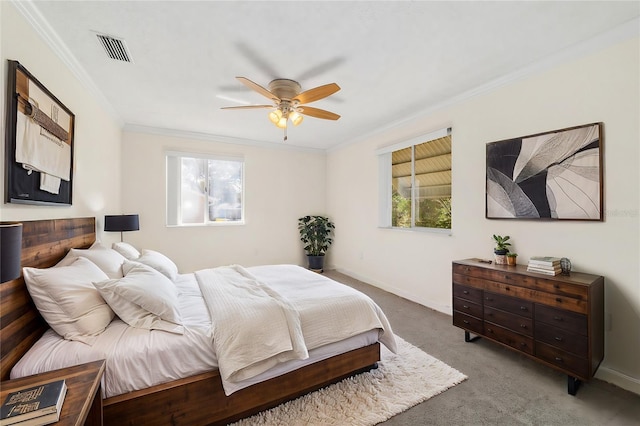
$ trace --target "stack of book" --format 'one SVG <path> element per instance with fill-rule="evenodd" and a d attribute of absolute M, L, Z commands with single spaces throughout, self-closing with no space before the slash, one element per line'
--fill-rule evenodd
<path fill-rule="evenodd" d="M 547 256 L 535 256 L 530 258 L 528 265 L 527 270 L 528 271 L 550 275 L 554 276 L 559 274 L 562 272 L 561 269 L 560 258 Z"/>
<path fill-rule="evenodd" d="M 0 408 L 0 426 L 10 425 L 17 426 L 38 426 L 50 424 L 58 421 L 66 393 L 67 389 L 65 380 L 58 380 L 40 385 L 20 390 L 9 394 Z"/>

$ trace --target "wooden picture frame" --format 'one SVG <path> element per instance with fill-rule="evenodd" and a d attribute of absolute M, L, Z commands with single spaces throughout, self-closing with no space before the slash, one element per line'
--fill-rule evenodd
<path fill-rule="evenodd" d="M 486 145 L 486 218 L 493 219 L 530 219 L 603 221 L 603 123 L 593 123 L 584 125 L 557 130 L 490 143 Z"/>
<path fill-rule="evenodd" d="M 17 61 L 9 60 L 5 147 L 5 202 L 50 205 L 72 205 L 73 171 L 73 148 L 75 115 L 25 68 Z"/>

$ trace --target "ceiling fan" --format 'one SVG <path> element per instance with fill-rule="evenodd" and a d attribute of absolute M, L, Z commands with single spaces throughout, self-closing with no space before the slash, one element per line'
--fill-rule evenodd
<path fill-rule="evenodd" d="M 335 82 L 301 92 L 301 86 L 298 82 L 288 79 L 274 79 L 268 85 L 268 89 L 244 77 L 235 77 L 242 83 L 251 89 L 270 99 L 274 103 L 270 105 L 254 105 L 225 107 L 221 109 L 245 109 L 268 108 L 273 110 L 269 113 L 269 119 L 278 127 L 284 129 L 284 140 L 287 141 L 287 125 L 290 119 L 295 127 L 302 122 L 304 115 L 322 119 L 338 120 L 340 115 L 325 110 L 304 105 L 328 97 L 341 89 Z"/>

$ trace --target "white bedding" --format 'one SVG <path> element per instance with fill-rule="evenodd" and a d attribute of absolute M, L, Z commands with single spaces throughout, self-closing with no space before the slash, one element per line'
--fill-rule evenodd
<path fill-rule="evenodd" d="M 107 359 L 105 375 L 103 379 L 103 396 L 108 397 L 205 372 L 218 367 L 218 360 L 212 343 L 213 337 L 212 324 L 207 307 L 194 274 L 181 274 L 174 281 L 180 290 L 178 301 L 185 332 L 181 335 L 156 330 L 150 331 L 130 327 L 116 318 L 98 338 L 92 347 L 81 342 L 65 340 L 50 330 L 30 349 L 11 371 L 11 379 L 100 359 Z M 224 383 L 226 393 L 230 394 L 240 389 L 317 361 L 380 341 L 395 352 L 395 342 L 386 318 L 375 304 L 365 295 L 320 275 L 292 265 L 274 265 L 246 268 L 252 275 L 285 297 L 300 311 L 303 333 L 315 334 L 313 323 L 304 320 L 309 317 L 304 311 L 314 310 L 311 300 L 320 296 L 324 302 L 316 305 L 324 315 L 314 324 L 333 333 L 335 339 L 316 339 L 307 359 L 295 359 L 280 364 L 254 377 L 241 381 Z M 344 324 L 351 324 L 347 313 L 341 312 L 340 306 L 357 294 L 362 296 L 380 314 L 381 326 L 365 332 L 351 330 Z"/>

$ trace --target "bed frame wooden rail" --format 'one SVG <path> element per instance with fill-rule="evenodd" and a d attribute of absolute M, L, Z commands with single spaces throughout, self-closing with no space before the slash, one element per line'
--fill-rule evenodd
<path fill-rule="evenodd" d="M 251 415 L 353 375 L 372 369 L 380 358 L 380 347 L 378 343 L 330 358 L 236 392 L 230 396 L 225 396 L 217 370 L 105 399 L 104 404 L 104 425 L 196 425 L 225 424 Z M 48 328 L 32 301 L 21 276 L 15 280 L 0 284 L 0 381 L 8 380 L 11 369 L 15 364 Z M 88 248 L 95 240 L 95 217 L 81 218 L 23 221 L 22 266 L 44 268 L 52 266 L 62 259 L 70 248 Z"/>

